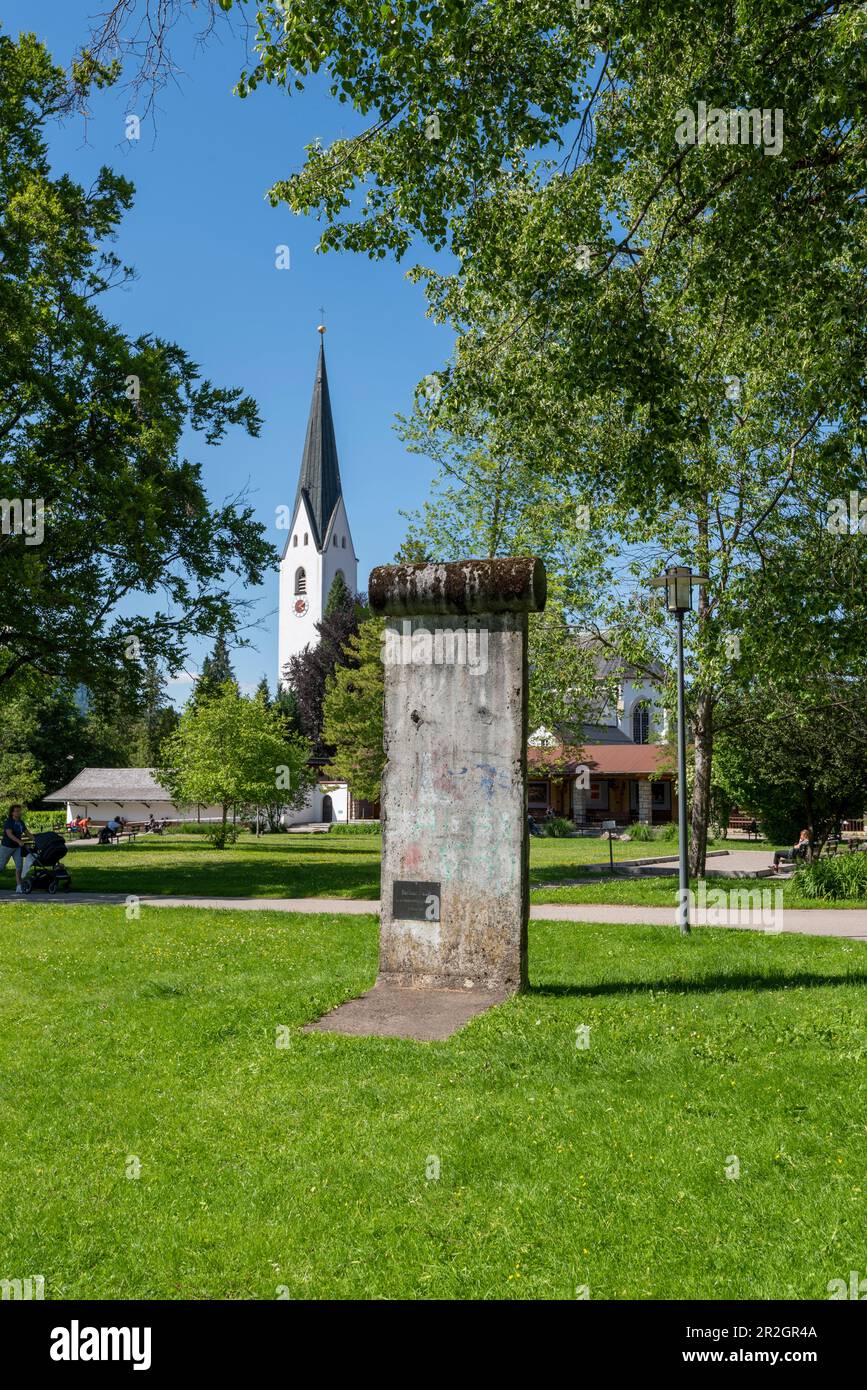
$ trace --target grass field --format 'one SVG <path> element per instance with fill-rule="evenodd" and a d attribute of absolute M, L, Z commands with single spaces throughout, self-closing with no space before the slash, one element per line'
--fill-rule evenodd
<path fill-rule="evenodd" d="M 562 904 L 613 904 L 671 907 L 677 902 L 678 880 L 676 876 L 649 875 L 641 878 L 620 878 L 608 876 L 598 882 L 539 888 L 531 892 L 531 901 L 535 903 Z M 793 883 L 784 879 L 766 878 L 755 880 L 731 877 L 712 877 L 705 880 L 708 905 L 713 906 L 713 894 L 721 889 L 727 892 L 771 893 L 764 901 L 772 908 L 776 902 L 775 892 L 782 891 L 783 908 L 836 910 L 850 908 L 864 910 L 867 905 L 864 900 L 837 899 L 830 901 L 809 898 L 798 892 Z"/>
<path fill-rule="evenodd" d="M 71 849 L 65 862 L 74 876 L 75 889 L 84 892 L 119 892 L 139 894 L 292 897 L 378 898 L 381 836 L 322 834 L 255 837 L 244 833 L 235 846 L 218 852 L 201 836 L 147 836 L 122 847 L 90 845 Z M 608 863 L 608 842 L 578 838 L 532 840 L 531 845 L 531 880 L 554 881 L 575 877 L 589 864 Z M 676 854 L 678 848 L 669 844 L 614 843 L 616 860 Z M 15 886 L 11 863 L 0 880 L 4 886 Z"/>
<path fill-rule="evenodd" d="M 202 836 L 145 837 L 127 847 L 93 846 L 72 849 L 66 859 L 76 891 L 176 896 L 379 898 L 381 837 L 328 833 L 261 837 L 243 834 L 234 848 L 215 851 Z M 672 906 L 676 899 L 677 879 L 660 876 L 644 880 L 604 878 L 598 882 L 569 886 L 568 880 L 582 876 L 588 865 L 608 863 L 608 843 L 587 838 L 531 840 L 531 897 L 533 902 L 596 903 Z M 614 842 L 617 861 L 677 854 L 677 843 Z M 786 907 L 826 908 L 829 904 L 795 895 L 789 885 L 782 885 Z M 747 848 L 744 842 L 711 842 L 711 849 Z M 750 885 L 742 879 L 708 885 L 741 888 Z M 11 863 L 1 883 L 12 889 L 14 882 Z M 751 886 L 781 887 L 781 881 L 763 880 Z M 861 903 L 839 902 L 833 907 L 865 906 Z"/>
<path fill-rule="evenodd" d="M 860 943 L 704 929 L 683 942 L 673 928 L 531 925 L 531 992 L 483 1015 L 445 1044 L 301 1034 L 298 1026 L 372 983 L 376 967 L 375 919 L 146 908 L 131 922 L 122 908 L 49 905 L 44 901 L 0 907 L 0 1277 L 45 1276 L 47 1298 L 572 1298 L 580 1284 L 595 1298 L 826 1298 L 828 1281 L 866 1268 L 864 1152 L 867 1130 L 867 975 Z M 590 1049 L 575 1047 L 580 1025 L 590 1027 Z"/>

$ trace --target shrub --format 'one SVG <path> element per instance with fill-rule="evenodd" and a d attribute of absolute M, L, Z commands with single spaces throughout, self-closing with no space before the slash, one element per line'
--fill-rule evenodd
<path fill-rule="evenodd" d="M 810 865 L 799 864 L 792 876 L 794 889 L 808 898 L 827 900 L 867 898 L 867 853 L 838 853 L 833 856 L 822 858 Z"/>
<path fill-rule="evenodd" d="M 205 835 L 209 834 L 212 823 L 208 822 L 173 822 L 165 826 L 164 830 L 164 834 L 180 835 L 178 834 L 188 835 L 192 834 Z"/>
<path fill-rule="evenodd" d="M 329 833 L 343 835 L 375 835 L 380 833 L 381 825 L 379 820 L 369 820 L 371 821 L 335 822 L 331 824 Z"/>
<path fill-rule="evenodd" d="M 214 848 L 222 849 L 235 844 L 238 837 L 238 831 L 231 821 L 226 821 L 225 827 L 221 821 L 215 821 L 208 824 L 206 832 L 209 840 Z"/>
<path fill-rule="evenodd" d="M 564 818 L 554 817 L 553 819 L 541 822 L 539 826 L 544 836 L 558 838 L 570 836 L 574 833 L 574 827 L 571 821 Z"/>
<path fill-rule="evenodd" d="M 24 808 L 23 818 L 30 831 L 36 833 L 57 828 L 62 832 L 66 830 L 66 813 L 64 809 L 55 811 L 35 810 L 31 811 Z"/>
<path fill-rule="evenodd" d="M 756 818 L 761 823 L 763 836 L 771 844 L 790 846 L 795 843 L 804 824 L 803 813 L 796 811 L 794 813 L 785 807 L 781 809 L 772 805 L 762 807 Z"/>
<path fill-rule="evenodd" d="M 678 836 L 678 827 L 676 822 L 670 822 L 655 828 L 654 834 L 654 838 L 658 840 L 667 842 L 677 840 Z"/>
<path fill-rule="evenodd" d="M 644 842 L 656 839 L 652 826 L 643 823 L 637 822 L 629 826 L 628 833 L 631 840 Z"/>

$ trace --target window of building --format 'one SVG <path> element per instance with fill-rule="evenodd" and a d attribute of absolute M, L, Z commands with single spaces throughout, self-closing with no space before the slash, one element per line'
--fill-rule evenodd
<path fill-rule="evenodd" d="M 298 543 L 298 539 L 297 534 L 293 536 L 293 547 L 297 547 Z"/>
<path fill-rule="evenodd" d="M 344 549 L 346 548 L 346 537 L 344 536 L 343 535 L 341 544 Z"/>
<path fill-rule="evenodd" d="M 308 533 L 304 532 L 303 544 L 306 546 L 308 543 Z"/>
<path fill-rule="evenodd" d="M 333 539 L 333 546 L 336 548 L 338 544 L 338 539 L 336 535 L 337 534 L 334 534 Z"/>
<path fill-rule="evenodd" d="M 649 742 L 650 726 L 650 707 L 648 701 L 642 701 L 633 706 L 632 723 L 632 733 L 633 741 L 638 744 L 645 744 Z"/>
<path fill-rule="evenodd" d="M 548 783 L 544 781 L 532 781 L 528 783 L 528 800 L 530 804 L 547 806 L 548 802 Z"/>
<path fill-rule="evenodd" d="M 295 579 L 295 595 L 306 595 L 306 570 L 301 566 L 296 572 Z"/>

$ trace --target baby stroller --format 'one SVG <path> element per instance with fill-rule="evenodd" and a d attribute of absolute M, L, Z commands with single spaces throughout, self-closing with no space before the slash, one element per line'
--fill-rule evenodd
<path fill-rule="evenodd" d="M 68 892 L 71 887 L 71 876 L 65 866 L 60 862 L 67 853 L 67 845 L 62 836 L 54 831 L 48 831 L 34 835 L 33 846 L 28 855 L 22 875 L 22 888 L 25 893 L 30 893 L 36 888 L 45 888 L 51 895 L 60 891 Z"/>

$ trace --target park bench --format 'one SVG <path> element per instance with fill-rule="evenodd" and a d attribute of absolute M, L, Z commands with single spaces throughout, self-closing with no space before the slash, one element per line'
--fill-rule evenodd
<path fill-rule="evenodd" d="M 132 843 L 140 832 L 141 827 L 129 827 L 124 830 L 118 831 L 110 831 L 104 826 L 99 828 L 98 834 L 100 835 L 104 832 L 108 835 L 110 844 L 117 846 L 123 838 Z"/>
<path fill-rule="evenodd" d="M 745 832 L 747 837 L 748 841 L 755 837 L 756 840 L 760 839 L 763 833 L 761 824 L 757 822 L 754 817 L 738 816 L 733 816 L 729 818 L 728 828 L 729 830 Z"/>
<path fill-rule="evenodd" d="M 830 836 L 823 847 L 822 855 L 832 856 L 845 849 L 848 853 L 859 852 L 867 846 L 855 837 L 846 838 L 846 836 Z"/>
<path fill-rule="evenodd" d="M 829 854 L 835 854 L 845 847 L 846 851 L 851 853 L 863 851 L 867 847 L 867 843 L 861 841 L 854 836 L 847 838 L 843 836 L 838 837 L 831 837 L 826 843 L 824 851 Z"/>

